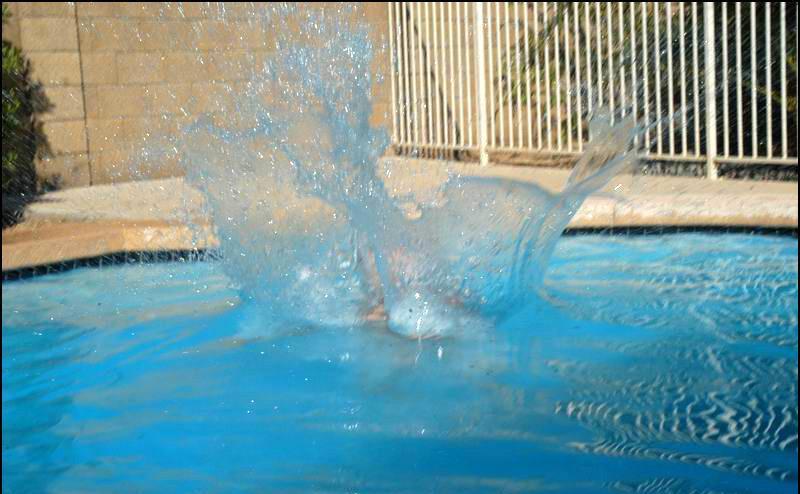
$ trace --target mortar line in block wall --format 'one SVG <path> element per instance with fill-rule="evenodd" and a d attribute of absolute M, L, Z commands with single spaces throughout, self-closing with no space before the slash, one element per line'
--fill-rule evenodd
<path fill-rule="evenodd" d="M 93 185 L 93 180 L 92 161 L 90 152 L 88 124 L 87 119 L 88 117 L 87 113 L 86 96 L 87 98 L 85 83 L 80 31 L 79 17 L 77 11 L 79 2 L 73 2 L 73 9 L 77 41 L 77 47 L 79 66 L 83 116 L 84 137 L 86 153 L 86 158 L 89 177 L 89 186 Z"/>

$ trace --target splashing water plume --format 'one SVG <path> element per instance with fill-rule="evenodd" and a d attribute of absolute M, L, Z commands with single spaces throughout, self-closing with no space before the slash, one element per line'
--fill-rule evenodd
<path fill-rule="evenodd" d="M 431 199 L 392 195 L 378 168 L 379 159 L 388 144 L 385 131 L 370 126 L 372 80 L 370 67 L 375 49 L 365 28 L 354 21 L 356 9 L 346 8 L 336 12 L 297 11 L 283 6 L 280 14 L 300 28 L 280 31 L 275 54 L 250 80 L 223 117 L 203 116 L 187 128 L 173 146 L 181 157 L 189 181 L 203 191 L 220 240 L 226 270 L 239 284 L 253 316 L 246 330 L 261 335 L 273 328 L 302 325 L 351 326 L 381 317 L 395 333 L 415 338 L 442 336 L 509 315 L 535 294 L 554 244 L 585 198 L 635 161 L 632 143 L 636 130 L 631 117 L 613 123 L 608 112 L 599 111 L 590 124 L 590 142 L 561 193 L 553 194 L 531 183 L 498 178 L 464 176 L 451 171 Z"/>

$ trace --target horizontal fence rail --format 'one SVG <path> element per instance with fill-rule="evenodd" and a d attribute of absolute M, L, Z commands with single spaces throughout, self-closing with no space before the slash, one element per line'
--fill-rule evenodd
<path fill-rule="evenodd" d="M 588 119 L 600 108 L 607 108 L 617 118 L 631 114 L 645 130 L 639 143 L 645 159 L 705 164 L 707 177 L 716 178 L 719 164 L 797 166 L 797 5 L 784 2 L 763 3 L 609 2 L 389 2 L 392 109 L 392 142 L 399 153 L 438 157 L 467 156 L 488 162 L 489 153 L 511 153 L 531 160 L 578 156 L 588 140 Z"/>

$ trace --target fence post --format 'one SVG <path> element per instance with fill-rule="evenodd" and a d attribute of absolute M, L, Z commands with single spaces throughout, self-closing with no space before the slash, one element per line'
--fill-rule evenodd
<path fill-rule="evenodd" d="M 477 85 L 478 87 L 477 104 L 479 131 L 479 144 L 480 162 L 481 166 L 488 166 L 489 160 L 487 146 L 488 142 L 487 129 L 487 117 L 486 110 L 487 106 L 486 95 L 486 72 L 484 56 L 484 35 L 483 2 L 474 2 L 475 13 L 474 17 L 475 45 L 475 50 L 477 61 Z"/>
<path fill-rule="evenodd" d="M 705 62 L 705 82 L 706 124 L 706 172 L 709 179 L 717 179 L 717 170 L 715 160 L 717 156 L 716 79 L 715 52 L 714 2 L 704 2 L 704 28 Z"/>
<path fill-rule="evenodd" d="M 396 83 L 395 78 L 396 72 L 396 56 L 394 44 L 394 34 L 395 24 L 392 13 L 394 6 L 394 2 L 386 2 L 389 22 L 390 69 L 389 74 L 391 81 L 391 95 L 392 117 L 392 124 L 391 143 L 393 146 L 398 144 L 397 105 Z"/>

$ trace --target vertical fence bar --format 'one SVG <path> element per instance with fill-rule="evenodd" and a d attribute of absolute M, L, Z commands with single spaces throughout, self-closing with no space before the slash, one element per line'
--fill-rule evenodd
<path fill-rule="evenodd" d="M 417 47 L 416 58 L 418 67 L 417 78 L 419 81 L 418 101 L 420 137 L 418 144 L 428 144 L 426 128 L 426 119 L 427 103 L 425 100 L 425 77 L 424 56 L 422 36 L 422 2 L 416 2 L 414 25 L 416 33 Z"/>
<path fill-rule="evenodd" d="M 410 3 L 406 1 L 406 7 L 403 12 L 406 23 L 405 36 L 406 34 L 406 53 L 407 57 L 406 64 L 407 94 L 408 104 L 406 112 L 408 116 L 408 129 L 407 134 L 408 142 L 415 144 L 419 142 L 417 137 L 415 124 L 418 113 L 416 109 L 416 92 L 412 92 L 416 84 L 414 64 L 414 33 L 410 7 Z"/>
<path fill-rule="evenodd" d="M 492 17 L 492 2 L 486 2 L 486 48 L 489 52 L 489 66 L 488 64 L 489 78 L 487 81 L 489 85 L 489 114 L 491 125 L 491 146 L 497 146 L 497 110 L 495 106 L 496 99 L 495 95 L 494 76 L 494 49 L 492 41 L 492 28 L 493 24 Z"/>
<path fill-rule="evenodd" d="M 405 110 L 407 131 L 406 132 L 407 143 L 410 144 L 417 142 L 414 138 L 414 118 L 416 114 L 414 104 L 415 93 L 412 91 L 414 82 L 413 59 L 413 33 L 410 34 L 411 28 L 410 8 L 408 2 L 405 2 L 401 12 L 404 22 L 403 28 L 404 32 L 405 84 L 405 88 L 406 106 Z"/>
<path fill-rule="evenodd" d="M 448 87 L 446 73 L 447 75 L 447 52 L 445 31 L 447 27 L 445 23 L 445 11 L 443 2 L 438 2 L 440 27 L 441 59 L 441 72 L 439 76 L 440 80 L 442 109 L 441 116 L 443 126 L 442 135 L 444 146 L 448 147 L 450 143 L 449 139 L 448 124 Z"/>
<path fill-rule="evenodd" d="M 679 16 L 679 32 L 680 70 L 681 74 L 680 78 L 681 90 L 681 131 L 682 153 L 684 156 L 688 155 L 688 115 L 686 85 L 686 64 L 685 41 L 685 5 L 683 1 L 678 4 L 680 9 Z"/>
<path fill-rule="evenodd" d="M 521 105 L 522 103 L 522 95 L 521 88 L 522 84 L 521 75 L 520 35 L 519 30 L 520 25 L 519 18 L 519 3 L 515 2 L 514 7 L 515 44 L 515 48 L 516 82 L 517 115 L 518 133 L 518 147 L 523 147 L 523 122 Z"/>
<path fill-rule="evenodd" d="M 662 148 L 663 140 L 663 130 L 662 126 L 663 118 L 661 104 L 662 97 L 661 78 L 660 48 L 661 44 L 660 36 L 659 3 L 655 1 L 653 14 L 654 18 L 654 52 L 653 56 L 655 71 L 655 95 L 656 143 L 656 151 L 659 155 L 663 152 Z"/>
<path fill-rule="evenodd" d="M 548 25 L 548 4 L 545 2 L 543 14 L 543 24 L 547 30 L 546 36 L 544 40 L 545 75 L 545 111 L 547 127 L 547 149 L 552 150 L 552 122 L 550 108 L 551 93 L 550 76 L 549 51 L 548 40 L 550 36 Z"/>
<path fill-rule="evenodd" d="M 751 62 L 751 127 L 752 147 L 751 156 L 756 157 L 759 155 L 758 150 L 757 103 L 757 78 L 756 49 L 757 45 L 756 40 L 756 2 L 751 2 L 750 16 Z"/>
<path fill-rule="evenodd" d="M 472 85 L 473 79 L 469 76 L 473 73 L 470 70 L 470 51 L 469 53 L 470 28 L 472 25 L 469 21 L 469 3 L 464 1 L 464 55 L 464 77 L 467 82 L 467 120 L 466 125 L 467 131 L 467 146 L 473 147 L 475 140 L 473 134 L 475 133 L 474 126 L 474 119 L 472 113 Z"/>
<path fill-rule="evenodd" d="M 699 79 L 700 75 L 699 68 L 699 57 L 698 34 L 699 26 L 698 21 L 697 6 L 697 2 L 692 2 L 692 21 L 693 51 L 692 55 L 693 59 L 693 80 L 694 126 L 694 150 L 696 156 L 700 156 L 701 152 L 700 115 L 700 100 Z"/>
<path fill-rule="evenodd" d="M 491 72 L 494 61 L 492 54 L 493 50 L 492 43 L 492 13 L 491 2 L 485 2 L 485 9 L 481 7 L 481 15 L 483 19 L 482 33 L 484 41 L 484 67 L 487 74 L 484 74 L 486 85 L 486 102 L 488 106 L 487 111 L 488 125 L 487 142 L 487 146 L 491 147 L 495 145 L 496 139 L 494 111 L 494 88 L 492 84 Z"/>
<path fill-rule="evenodd" d="M 557 147 L 558 151 L 562 149 L 562 129 L 561 106 L 561 80 L 562 80 L 560 64 L 560 33 L 558 13 L 557 9 L 553 18 L 554 24 L 554 54 L 556 86 L 556 100 L 555 104 L 556 112 L 556 121 L 557 133 L 556 137 Z M 556 7 L 554 8 L 558 9 L 558 3 L 555 3 Z"/>
<path fill-rule="evenodd" d="M 765 3 L 765 41 L 766 63 L 765 67 L 766 73 L 766 96 L 765 100 L 766 108 L 766 117 L 767 129 L 766 133 L 767 143 L 767 157 L 770 158 L 773 156 L 773 140 L 772 107 L 772 92 L 771 47 L 771 9 L 769 3 Z"/>
<path fill-rule="evenodd" d="M 412 79 L 414 86 L 414 111 L 415 137 L 415 145 L 419 146 L 424 139 L 424 115 L 422 111 L 422 93 L 424 90 L 420 79 L 421 67 L 421 57 L 418 15 L 419 2 L 409 2 L 410 14 L 409 34 L 411 38 Z"/>
<path fill-rule="evenodd" d="M 575 58 L 576 84 L 576 104 L 577 110 L 576 114 L 577 142 L 579 152 L 583 149 L 582 121 L 583 117 L 582 106 L 582 95 L 580 61 L 580 42 L 579 19 L 579 2 L 572 3 L 573 9 L 574 48 Z"/>
<path fill-rule="evenodd" d="M 418 95 L 417 86 L 417 79 L 416 74 L 417 70 L 413 70 L 411 74 L 412 90 L 413 116 L 413 128 L 414 144 L 418 146 L 420 142 L 419 127 Z M 413 2 L 407 2 L 408 8 L 408 28 L 410 36 L 410 49 L 409 47 L 411 61 L 414 62 L 417 54 L 414 48 L 415 47 L 414 38 L 414 7 Z M 409 69 L 413 68 L 413 64 Z"/>
<path fill-rule="evenodd" d="M 631 3 L 629 12 L 630 16 L 630 23 L 629 27 L 631 40 L 631 52 L 632 56 L 630 73 L 631 77 L 631 90 L 632 110 L 634 122 L 639 122 L 638 107 L 638 86 L 636 77 L 638 56 L 636 52 L 636 38 L 635 17 L 636 7 L 635 3 Z M 638 146 L 638 132 L 634 138 L 634 144 Z"/>
<path fill-rule="evenodd" d="M 512 89 L 511 66 L 511 57 L 509 11 L 508 2 L 503 2 L 504 8 L 505 30 L 505 44 L 506 66 L 505 75 L 507 87 L 508 111 L 508 123 L 509 147 L 514 147 L 513 113 Z"/>
<path fill-rule="evenodd" d="M 459 109 L 458 113 L 459 117 L 459 125 L 460 131 L 458 143 L 459 146 L 465 146 L 464 103 L 464 89 L 463 82 L 464 76 L 463 53 L 462 41 L 463 43 L 461 28 L 462 24 L 461 13 L 461 2 L 455 2 L 456 18 L 457 18 L 456 27 L 456 36 L 457 40 L 456 49 L 457 55 L 458 85 Z"/>
<path fill-rule="evenodd" d="M 531 84 L 530 67 L 529 32 L 528 9 L 527 4 L 524 4 L 523 12 L 524 18 L 524 46 L 526 74 L 526 94 L 527 120 L 526 124 L 527 128 L 528 148 L 533 149 L 532 132 L 532 126 L 533 124 L 531 112 Z"/>
<path fill-rule="evenodd" d="M 401 2 L 392 2 L 392 7 L 394 10 L 397 26 L 396 30 L 398 51 L 397 55 L 398 63 L 397 68 L 399 109 L 399 141 L 402 145 L 406 143 L 406 124 L 407 120 L 406 109 L 406 96 L 407 88 L 405 84 L 405 76 L 404 59 L 406 56 L 406 50 L 403 41 L 403 14 L 401 8 Z"/>
<path fill-rule="evenodd" d="M 589 2 L 584 2 L 584 28 L 586 35 L 586 45 L 585 49 L 586 55 L 586 62 L 587 72 L 586 76 L 587 86 L 587 111 L 591 112 L 594 107 L 592 81 L 593 81 L 591 61 L 591 34 L 590 11 Z M 588 139 L 591 136 L 587 136 Z"/>
<path fill-rule="evenodd" d="M 447 3 L 448 15 L 448 24 L 449 58 L 450 100 L 450 119 L 451 123 L 450 128 L 452 137 L 450 141 L 453 146 L 457 146 L 457 126 L 456 122 L 457 114 L 456 112 L 455 69 L 456 64 L 455 59 L 455 47 L 454 38 L 452 1 Z"/>
<path fill-rule="evenodd" d="M 572 106 L 571 83 L 571 67 L 569 39 L 569 8 L 566 6 L 564 13 L 564 39 L 565 61 L 566 96 L 567 101 L 566 105 L 567 119 L 567 123 L 566 127 L 567 131 L 567 149 L 571 152 L 573 148 L 572 117 Z"/>
<path fill-rule="evenodd" d="M 597 93 L 598 97 L 597 106 L 599 109 L 603 104 L 603 94 L 602 71 L 602 49 L 601 26 L 601 18 L 600 3 L 595 1 L 595 24 L 596 30 L 595 34 L 596 36 L 596 59 L 597 81 Z"/>
<path fill-rule="evenodd" d="M 737 80 L 736 82 L 737 104 L 737 153 L 740 158 L 744 156 L 743 125 L 743 108 L 742 77 L 743 70 L 742 61 L 741 2 L 736 1 L 735 10 L 736 51 L 736 64 L 737 68 L 736 73 Z"/>
<path fill-rule="evenodd" d="M 672 21 L 672 3 L 666 2 L 667 34 L 667 65 L 668 117 L 669 147 L 670 154 L 674 156 L 675 148 L 674 143 L 675 139 L 674 116 L 674 86 L 673 81 L 674 77 L 673 56 Z"/>
<path fill-rule="evenodd" d="M 401 2 L 401 10 L 403 22 L 403 35 L 405 66 L 405 82 L 407 103 L 406 105 L 407 127 L 407 138 L 409 145 L 416 142 L 414 122 L 415 108 L 415 91 L 413 71 L 413 35 L 408 35 L 411 28 L 411 7 L 409 2 Z"/>
<path fill-rule="evenodd" d="M 496 66 L 498 95 L 499 125 L 499 140 L 500 146 L 505 146 L 505 114 L 504 109 L 505 103 L 505 99 L 503 87 L 502 66 L 501 36 L 500 32 L 501 28 L 501 23 L 499 2 L 494 2 L 495 6 L 495 29 L 497 54 L 497 62 Z"/>
<path fill-rule="evenodd" d="M 624 4 L 620 2 L 618 4 L 618 36 L 620 48 L 619 57 L 619 69 L 620 91 L 620 104 L 622 117 L 626 115 L 626 83 L 625 78 L 623 50 L 624 48 L 624 17 L 623 12 Z"/>
<path fill-rule="evenodd" d="M 705 93 L 706 115 L 706 156 L 707 178 L 712 179 L 717 179 L 717 171 L 715 161 L 717 153 L 716 94 L 715 37 L 714 14 L 714 2 L 704 2 L 705 67 Z"/>
<path fill-rule="evenodd" d="M 430 2 L 424 2 L 424 7 L 423 12 L 425 16 L 424 45 L 424 56 L 423 58 L 426 89 L 426 101 L 425 108 L 427 116 L 427 123 L 426 144 L 433 144 L 434 129 L 433 120 L 432 81 L 430 67 L 431 69 L 431 52 L 430 29 Z"/>
<path fill-rule="evenodd" d="M 642 74 L 643 84 L 643 106 L 645 133 L 645 151 L 649 153 L 651 148 L 650 133 L 650 126 L 649 109 L 650 105 L 649 96 L 648 69 L 648 38 L 647 27 L 648 23 L 647 2 L 642 2 L 641 8 L 642 12 L 642 40 L 643 46 L 642 50 L 643 58 Z"/>
<path fill-rule="evenodd" d="M 472 85 L 474 70 L 474 62 L 471 63 L 469 31 L 473 24 L 469 22 L 469 4 L 465 3 L 464 7 L 465 43 L 466 76 L 467 83 L 466 88 L 467 114 L 468 144 L 471 148 L 475 143 L 474 132 L 475 134 L 474 121 L 472 110 Z"/>
<path fill-rule="evenodd" d="M 787 109 L 788 105 L 787 84 L 787 52 L 786 39 L 787 35 L 786 30 L 786 2 L 780 2 L 780 55 L 781 103 L 781 120 L 782 158 L 788 158 L 788 124 Z"/>
<path fill-rule="evenodd" d="M 392 11 L 394 7 L 393 2 L 389 2 L 387 6 L 389 26 L 390 57 L 391 71 L 390 75 L 391 89 L 392 123 L 392 135 L 391 140 L 392 144 L 398 144 L 397 110 L 397 97 L 395 75 L 398 71 L 396 69 L 396 58 L 394 40 L 394 21 Z"/>
<path fill-rule="evenodd" d="M 539 54 L 540 50 L 539 13 L 539 2 L 533 2 L 534 14 L 534 35 L 535 57 L 536 94 L 537 138 L 537 146 L 540 150 L 542 147 L 542 128 L 541 95 L 540 58 Z"/>
<path fill-rule="evenodd" d="M 728 49 L 728 33 L 727 24 L 728 20 L 727 11 L 727 4 L 723 2 L 721 5 L 721 30 L 722 58 L 722 72 L 723 80 L 722 84 L 723 94 L 723 156 L 728 157 L 730 153 L 729 109 L 729 87 L 728 72 L 729 68 Z"/>
<path fill-rule="evenodd" d="M 488 151 L 486 103 L 486 70 L 484 58 L 484 34 L 483 3 L 479 2 L 474 2 L 474 24 L 475 46 L 477 69 L 477 83 L 478 99 L 477 104 L 479 132 L 478 139 L 480 162 L 481 166 L 488 166 Z"/>
<path fill-rule="evenodd" d="M 438 152 L 443 144 L 442 133 L 442 108 L 439 89 L 440 85 L 439 74 L 439 47 L 438 40 L 439 38 L 437 30 L 436 3 L 431 3 L 428 20 L 432 28 L 432 48 L 431 52 L 433 55 L 433 74 L 431 78 L 433 82 L 434 113 L 435 125 L 435 143 Z"/>
<path fill-rule="evenodd" d="M 607 53 L 608 75 L 609 82 L 608 85 L 609 107 L 611 114 L 611 121 L 614 122 L 615 116 L 615 100 L 614 91 L 615 87 L 614 78 L 613 56 L 612 23 L 613 16 L 612 11 L 612 2 L 606 2 L 607 46 L 608 50 Z"/>

